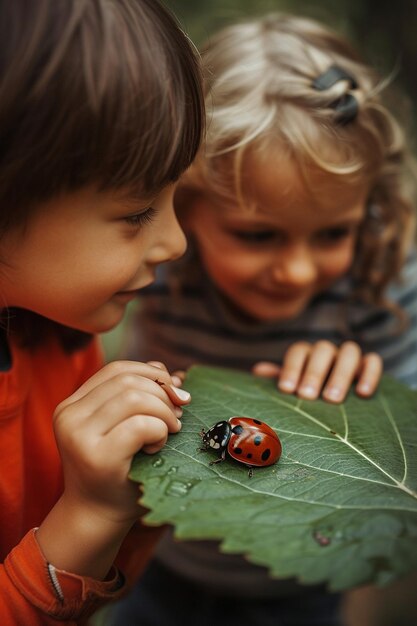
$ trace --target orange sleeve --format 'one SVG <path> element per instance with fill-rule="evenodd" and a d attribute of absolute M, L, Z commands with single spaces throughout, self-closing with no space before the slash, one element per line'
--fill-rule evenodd
<path fill-rule="evenodd" d="M 75 385 L 75 389 L 79 387 L 99 370 L 104 366 L 104 356 L 101 344 L 98 337 L 94 337 L 92 340 L 84 350 L 74 353 L 71 357 L 74 361 L 74 365 L 78 373 L 78 380 Z"/>
<path fill-rule="evenodd" d="M 126 537 L 115 564 L 104 582 L 56 569 L 46 561 L 37 542 L 34 527 L 40 524 L 63 490 L 60 461 L 53 434 L 51 415 L 57 403 L 70 394 L 103 366 L 103 358 L 99 341 L 93 340 L 84 349 L 68 355 L 57 345 L 53 344 L 46 349 L 31 353 L 16 348 L 14 355 L 17 369 L 1 376 L 0 400 L 4 401 L 3 414 L 0 407 L 0 426 L 2 430 L 0 458 L 8 460 L 7 471 L 0 475 L 2 518 L 0 537 L 0 552 L 4 555 L 0 570 L 0 626 L 50 626 L 65 623 L 71 626 L 85 624 L 86 619 L 103 604 L 120 597 L 140 574 L 149 558 L 161 531 L 137 524 Z"/>
<path fill-rule="evenodd" d="M 123 542 L 115 561 L 115 565 L 120 568 L 126 578 L 126 588 L 123 593 L 129 590 L 135 582 L 142 574 L 152 557 L 157 544 L 167 527 L 163 526 L 155 527 L 147 526 L 139 520 L 132 528 Z"/>
<path fill-rule="evenodd" d="M 89 616 L 105 602 L 117 599 L 121 594 L 124 583 L 123 577 L 116 568 L 111 569 L 110 578 L 103 582 L 57 570 L 47 563 L 36 541 L 35 530 L 31 530 L 11 552 L 0 567 L 0 584 L 2 591 L 0 599 L 1 626 L 56 626 L 64 621 L 69 626 L 75 626 L 79 621 Z"/>

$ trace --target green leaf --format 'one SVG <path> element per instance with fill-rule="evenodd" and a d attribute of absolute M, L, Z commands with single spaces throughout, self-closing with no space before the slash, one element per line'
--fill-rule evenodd
<path fill-rule="evenodd" d="M 183 386 L 192 393 L 192 403 L 184 412 L 183 427 L 180 433 L 171 436 L 161 452 L 153 456 L 138 453 L 133 462 L 130 478 L 143 484 L 141 503 L 150 510 L 145 519 L 148 524 L 169 523 L 175 525 L 175 536 L 181 539 L 220 539 L 222 552 L 243 553 L 251 562 L 269 567 L 271 575 L 280 578 L 296 576 L 303 583 L 327 582 L 330 589 L 339 590 L 370 582 L 384 585 L 417 566 L 417 393 L 385 376 L 377 393 L 371 400 L 361 400 L 352 393 L 343 405 L 333 405 L 320 401 L 304 401 L 294 396 L 279 394 L 273 381 L 225 369 L 194 367 L 190 371 Z M 215 453 L 200 451 L 200 430 L 235 415 L 249 416 L 265 421 L 276 430 L 284 447 L 280 462 L 272 466 L 254 469 L 254 476 L 249 479 L 247 467 L 230 459 L 212 466 L 208 462 L 216 457 Z"/>

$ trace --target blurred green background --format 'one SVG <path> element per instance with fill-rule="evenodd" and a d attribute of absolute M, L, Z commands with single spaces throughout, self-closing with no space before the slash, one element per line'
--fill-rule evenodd
<path fill-rule="evenodd" d="M 315 18 L 345 34 L 361 53 L 365 61 L 377 69 L 382 76 L 394 74 L 393 83 L 396 94 L 391 107 L 410 129 L 417 128 L 415 121 L 417 117 L 417 86 L 415 66 L 417 59 L 417 0 L 168 0 L 164 3 L 174 12 L 191 38 L 198 46 L 212 33 L 223 26 L 254 15 L 260 15 L 273 11 L 283 11 Z M 405 102 L 401 102 L 397 95 L 405 95 Z M 415 140 L 412 145 L 417 146 Z"/>

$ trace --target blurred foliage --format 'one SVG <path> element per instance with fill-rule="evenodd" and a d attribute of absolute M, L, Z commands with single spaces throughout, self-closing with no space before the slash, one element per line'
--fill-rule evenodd
<path fill-rule="evenodd" d="M 414 66 L 417 59 L 417 38 L 415 34 L 417 27 L 417 0 L 398 0 L 394 2 L 386 0 L 193 0 L 166 0 L 166 3 L 177 16 L 192 39 L 198 46 L 212 33 L 224 26 L 251 16 L 261 15 L 273 11 L 283 11 L 314 18 L 334 28 L 348 37 L 369 64 L 376 68 L 382 76 L 393 76 L 393 84 L 397 94 L 391 107 L 398 117 L 410 127 L 415 126 L 417 98 L 417 85 Z M 403 102 L 397 96 L 404 95 Z"/>

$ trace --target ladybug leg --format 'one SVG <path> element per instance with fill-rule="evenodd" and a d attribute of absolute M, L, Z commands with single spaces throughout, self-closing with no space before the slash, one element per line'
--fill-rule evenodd
<path fill-rule="evenodd" d="M 225 460 L 225 459 L 221 457 L 215 460 L 210 461 L 209 464 L 210 466 L 221 462 Z"/>
<path fill-rule="evenodd" d="M 249 466 L 248 469 L 248 477 L 251 478 L 252 478 L 253 474 L 253 466 Z"/>
<path fill-rule="evenodd" d="M 197 450 L 202 451 L 207 451 L 207 445 L 206 445 L 203 440 L 201 447 L 197 448 Z M 199 436 L 203 439 L 204 436 L 206 432 L 204 429 L 201 429 L 200 433 L 199 431 Z"/>
<path fill-rule="evenodd" d="M 221 462 L 225 460 L 226 458 L 226 450 L 225 448 L 222 452 L 221 456 L 217 459 L 213 460 L 209 462 L 209 465 L 213 465 Z"/>

